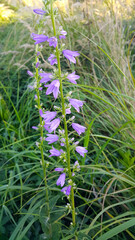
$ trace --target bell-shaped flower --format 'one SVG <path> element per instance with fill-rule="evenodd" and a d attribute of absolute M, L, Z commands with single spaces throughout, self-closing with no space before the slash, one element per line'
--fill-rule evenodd
<path fill-rule="evenodd" d="M 83 105 L 83 101 L 82 101 L 75 99 L 69 99 L 70 104 L 75 108 L 77 112 L 80 112 L 79 106 L 80 107 L 84 106 Z"/>
<path fill-rule="evenodd" d="M 80 76 L 75 74 L 75 70 L 74 72 L 68 75 L 67 78 L 71 83 L 76 84 L 77 84 L 76 80 L 80 78 Z"/>
<path fill-rule="evenodd" d="M 76 150 L 83 158 L 84 156 L 84 154 L 88 152 L 85 147 L 78 146 L 77 145 Z"/>
<path fill-rule="evenodd" d="M 50 157 L 55 156 L 59 157 L 57 156 L 60 156 L 62 151 L 60 151 L 56 149 L 52 146 L 52 149 L 48 151 L 52 154 L 50 155 L 48 156 Z"/>
<path fill-rule="evenodd" d="M 64 171 L 64 168 L 56 168 L 53 170 L 59 172 Z"/>
<path fill-rule="evenodd" d="M 80 54 L 76 51 L 67 50 L 63 50 L 62 52 L 65 57 L 71 62 L 76 63 L 76 61 L 75 57 L 79 56 Z"/>
<path fill-rule="evenodd" d="M 46 111 L 44 114 L 41 108 L 39 111 L 40 117 L 41 115 L 42 119 L 43 117 L 46 123 L 49 122 L 56 117 L 57 113 L 58 112 L 54 112 Z"/>
<path fill-rule="evenodd" d="M 32 129 L 37 130 L 38 130 L 38 127 L 34 126 L 32 126 Z"/>
<path fill-rule="evenodd" d="M 62 187 L 61 193 L 62 191 L 65 195 L 69 196 L 70 194 L 71 189 L 71 185 L 70 185 L 68 186 L 67 186 L 63 188 Z"/>
<path fill-rule="evenodd" d="M 43 42 L 44 42 L 48 40 L 48 36 L 41 34 L 36 34 L 32 33 L 32 37 L 35 42 L 34 45 L 35 43 L 35 45 L 40 43 Z"/>
<path fill-rule="evenodd" d="M 57 45 L 57 38 L 55 37 L 51 37 L 50 39 L 49 37 L 47 41 L 49 42 L 49 46 L 53 46 L 55 49 Z"/>
<path fill-rule="evenodd" d="M 51 80 L 52 76 L 52 74 L 51 73 L 47 73 L 43 72 L 44 73 L 39 73 L 39 74 L 42 78 L 41 77 L 40 83 L 46 83 Z"/>
<path fill-rule="evenodd" d="M 72 127 L 79 135 L 84 132 L 85 132 L 86 127 L 82 126 L 81 125 L 76 123 L 72 123 Z"/>
<path fill-rule="evenodd" d="M 57 64 L 57 60 L 55 55 L 53 54 L 52 53 L 48 59 L 48 61 L 49 61 L 51 65 Z"/>
<path fill-rule="evenodd" d="M 28 69 L 27 74 L 31 77 L 33 77 L 35 75 L 30 71 Z"/>
<path fill-rule="evenodd" d="M 47 134 L 47 138 L 45 140 L 49 143 L 47 144 L 51 144 L 57 141 L 58 141 L 59 138 L 58 135 L 54 134 Z"/>
<path fill-rule="evenodd" d="M 67 32 L 63 30 L 60 31 L 61 36 L 60 34 L 59 39 L 65 39 L 67 34 Z"/>
<path fill-rule="evenodd" d="M 34 9 L 33 12 L 40 15 L 43 15 L 47 12 L 41 9 Z"/>
<path fill-rule="evenodd" d="M 56 183 L 58 187 L 60 185 L 62 188 L 64 186 L 65 182 L 66 174 L 64 173 L 62 173 L 59 177 Z"/>
<path fill-rule="evenodd" d="M 60 123 L 60 118 L 57 118 L 55 119 L 49 123 L 49 133 L 50 133 L 56 130 Z"/>
<path fill-rule="evenodd" d="M 55 99 L 58 97 L 58 96 L 60 84 L 59 80 L 55 80 L 50 83 L 52 84 L 46 85 L 44 86 L 48 88 L 46 92 L 46 95 L 50 95 L 52 92 Z"/>

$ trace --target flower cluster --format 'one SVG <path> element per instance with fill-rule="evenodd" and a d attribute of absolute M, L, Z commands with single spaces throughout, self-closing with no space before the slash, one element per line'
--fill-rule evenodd
<path fill-rule="evenodd" d="M 65 98 L 60 100 L 65 102 L 61 107 L 55 107 L 55 111 L 44 111 L 40 105 L 39 114 L 42 119 L 42 123 L 44 128 L 47 132 L 45 140 L 49 144 L 54 144 L 59 142 L 60 147 L 57 149 L 52 145 L 52 148 L 50 150 L 50 157 L 58 157 L 61 159 L 61 163 L 64 167 L 55 168 L 55 171 L 61 173 L 56 183 L 59 186 L 64 187 L 60 190 L 69 197 L 72 186 L 73 188 L 73 183 L 72 178 L 75 174 L 75 172 L 80 170 L 80 166 L 77 160 L 74 164 L 71 176 L 69 176 L 67 168 L 66 169 L 67 163 L 67 146 L 71 152 L 71 150 L 75 151 L 80 154 L 80 156 L 84 157 L 84 154 L 87 153 L 86 147 L 78 146 L 79 142 L 74 142 L 74 138 L 70 138 L 70 136 L 66 134 L 65 129 L 62 129 L 63 123 L 63 119 L 65 119 L 67 125 L 69 124 L 72 128 L 77 134 L 80 135 L 85 132 L 86 129 L 87 128 L 75 122 L 73 122 L 76 117 L 70 117 L 72 107 L 79 113 L 82 107 L 83 107 L 84 101 L 79 100 L 71 97 L 72 92 Z M 73 51 L 66 49 L 58 48 L 59 41 L 64 41 L 62 40 L 66 38 L 67 32 L 60 28 L 58 34 L 55 36 L 47 36 L 43 34 L 38 34 L 32 33 L 32 37 L 35 42 L 35 45 L 45 42 L 53 49 L 47 61 L 52 65 L 58 65 L 58 55 L 55 53 L 58 52 L 60 56 L 64 56 L 70 63 L 76 63 L 76 59 L 79 55 L 78 51 Z M 41 70 L 39 70 L 38 76 L 40 79 L 40 83 L 35 86 L 37 89 L 45 91 L 45 95 L 51 95 L 52 93 L 55 100 L 60 97 L 61 90 L 60 87 L 62 83 L 62 79 L 66 80 L 73 84 L 77 84 L 77 80 L 81 77 L 74 72 L 68 74 L 62 73 L 60 77 L 55 70 L 52 74 Z M 44 15 L 46 12 L 40 9 L 33 9 L 34 13 L 41 15 Z M 38 59 L 34 67 L 39 69 L 40 63 Z M 28 70 L 29 77 L 33 77 L 36 75 L 29 71 Z M 36 130 L 39 128 L 34 125 L 32 128 Z M 39 56 L 41 52 L 37 52 L 37 56 Z M 35 100 L 37 100 L 37 95 L 35 95 Z M 65 186 L 66 180 L 68 185 Z M 68 114 L 68 120 L 66 119 Z M 66 145 L 68 141 L 68 146 Z M 59 129 L 60 124 L 61 128 Z"/>

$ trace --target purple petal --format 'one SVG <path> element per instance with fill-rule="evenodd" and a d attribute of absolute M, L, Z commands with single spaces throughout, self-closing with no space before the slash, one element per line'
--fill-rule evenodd
<path fill-rule="evenodd" d="M 40 15 L 43 15 L 47 12 L 42 10 L 43 9 L 34 9 L 33 12 Z"/>
<path fill-rule="evenodd" d="M 48 144 L 52 144 L 54 142 L 58 141 L 59 137 L 57 135 L 53 134 L 47 134 L 47 136 L 48 136 L 45 140 L 49 142 Z"/>
<path fill-rule="evenodd" d="M 30 71 L 28 69 L 27 74 L 32 77 L 35 75 Z"/>
<path fill-rule="evenodd" d="M 66 174 L 64 173 L 62 173 L 59 177 L 56 183 L 58 187 L 60 184 L 61 188 L 65 183 Z"/>
<path fill-rule="evenodd" d="M 53 170 L 59 172 L 64 171 L 64 168 L 56 168 Z"/>
<path fill-rule="evenodd" d="M 80 135 L 81 133 L 85 132 L 86 127 L 82 126 L 81 125 L 76 123 L 72 123 L 72 126 L 75 131 Z"/>
<path fill-rule="evenodd" d="M 82 157 L 84 157 L 84 153 L 85 153 L 89 152 L 85 149 L 85 147 L 78 146 L 77 145 L 76 150 Z"/>

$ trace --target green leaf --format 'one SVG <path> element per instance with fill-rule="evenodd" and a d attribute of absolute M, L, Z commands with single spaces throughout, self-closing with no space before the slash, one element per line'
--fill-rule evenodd
<path fill-rule="evenodd" d="M 132 219 L 116 227 L 115 227 L 98 238 L 96 239 L 99 240 L 103 240 L 112 239 L 113 236 L 115 236 L 120 233 L 133 226 L 135 226 L 135 218 L 132 218 Z"/>

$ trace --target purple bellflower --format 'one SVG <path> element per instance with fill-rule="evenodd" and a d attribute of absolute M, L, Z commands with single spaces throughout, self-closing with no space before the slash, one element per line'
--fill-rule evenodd
<path fill-rule="evenodd" d="M 70 104 L 75 108 L 77 112 L 80 112 L 79 106 L 80 107 L 84 106 L 83 105 L 83 101 L 82 101 L 75 99 L 69 99 Z"/>
<path fill-rule="evenodd" d="M 72 127 L 79 135 L 84 132 L 85 132 L 86 127 L 82 126 L 81 125 L 76 123 L 72 123 Z"/>
<path fill-rule="evenodd" d="M 75 57 L 79 56 L 80 54 L 76 51 L 67 50 L 63 50 L 62 52 L 65 57 L 71 62 L 76 63 L 76 61 Z"/>
<path fill-rule="evenodd" d="M 66 110 L 66 114 L 71 114 L 71 112 L 70 108 L 67 108 Z"/>
<path fill-rule="evenodd" d="M 47 134 L 47 138 L 45 140 L 49 143 L 47 144 L 51 144 L 57 141 L 58 141 L 59 137 L 55 134 Z"/>
<path fill-rule="evenodd" d="M 75 81 L 81 77 L 79 75 L 75 75 L 75 70 L 74 72 L 68 75 L 67 78 L 71 83 L 76 84 L 78 83 Z"/>
<path fill-rule="evenodd" d="M 30 71 L 28 69 L 27 74 L 31 77 L 33 77 L 35 75 Z"/>
<path fill-rule="evenodd" d="M 39 62 L 36 63 L 36 68 L 38 68 L 39 64 Z"/>
<path fill-rule="evenodd" d="M 48 156 L 50 157 L 55 156 L 57 156 L 57 157 L 61 155 L 61 151 L 60 151 L 56 149 L 52 146 L 52 148 L 49 152 L 52 154 Z"/>
<path fill-rule="evenodd" d="M 51 65 L 57 64 L 57 60 L 54 54 L 51 54 L 49 58 L 48 57 L 48 61 L 49 61 Z"/>
<path fill-rule="evenodd" d="M 61 36 L 60 34 L 59 39 L 65 39 L 67 34 L 67 32 L 63 30 L 61 31 L 60 32 Z"/>
<path fill-rule="evenodd" d="M 55 49 L 57 45 L 57 38 L 55 37 L 51 37 L 50 39 L 49 37 L 47 41 L 49 42 L 49 46 L 53 46 Z"/>
<path fill-rule="evenodd" d="M 64 186 L 65 182 L 66 174 L 64 173 L 62 173 L 59 177 L 56 183 L 58 187 L 60 185 L 62 188 Z"/>
<path fill-rule="evenodd" d="M 34 43 L 35 45 L 40 43 L 43 42 L 47 41 L 48 40 L 48 36 L 41 34 L 36 34 L 32 33 L 33 40 L 36 42 Z"/>
<path fill-rule="evenodd" d="M 61 193 L 62 191 L 65 195 L 69 196 L 70 194 L 71 189 L 71 185 L 70 185 L 68 186 L 67 186 L 63 188 L 62 187 Z"/>
<path fill-rule="evenodd" d="M 55 99 L 58 97 L 60 83 L 59 80 L 55 80 L 50 83 L 52 84 L 46 85 L 44 86 L 49 88 L 47 90 L 46 92 L 46 95 L 50 95 L 52 92 Z"/>
<path fill-rule="evenodd" d="M 39 74 L 42 78 L 40 81 L 40 83 L 46 83 L 51 80 L 52 76 L 52 74 L 51 73 L 47 73 L 43 72 L 44 73 L 39 73 Z"/>
<path fill-rule="evenodd" d="M 56 168 L 53 170 L 59 172 L 64 171 L 64 168 Z"/>
<path fill-rule="evenodd" d="M 37 130 L 38 130 L 38 127 L 34 126 L 32 126 L 32 129 Z"/>
<path fill-rule="evenodd" d="M 42 118 L 44 118 L 45 122 L 49 122 L 56 117 L 57 113 L 58 112 L 54 112 L 46 111 L 44 114 L 43 112 L 40 108 L 39 113 Z"/>
<path fill-rule="evenodd" d="M 40 15 L 43 15 L 47 12 L 41 9 L 34 9 L 33 12 Z"/>
<path fill-rule="evenodd" d="M 60 123 L 60 118 L 57 118 L 55 119 L 49 123 L 49 133 L 50 133 L 56 130 Z"/>
<path fill-rule="evenodd" d="M 76 150 L 82 157 L 84 157 L 84 153 L 87 153 L 88 152 L 85 147 L 78 146 L 77 145 Z"/>

